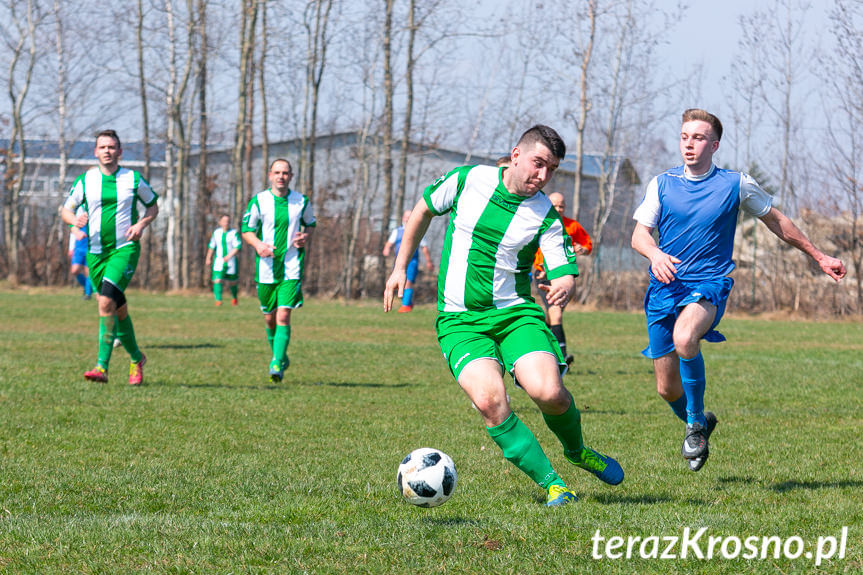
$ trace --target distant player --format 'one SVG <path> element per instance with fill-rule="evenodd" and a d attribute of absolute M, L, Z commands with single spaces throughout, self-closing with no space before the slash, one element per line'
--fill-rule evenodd
<path fill-rule="evenodd" d="M 548 198 L 560 216 L 566 233 L 570 237 L 576 255 L 588 255 L 592 250 L 592 240 L 580 223 L 565 216 L 566 208 L 565 198 L 562 193 L 555 192 L 548 194 Z M 559 344 L 567 366 L 571 365 L 574 359 L 573 355 L 568 354 L 565 334 L 562 321 L 565 306 L 549 306 L 545 296 L 545 291 L 540 289 L 539 296 L 545 310 L 546 322 Z M 533 266 L 533 274 L 538 286 L 544 284 L 548 284 L 547 275 L 545 271 L 542 250 L 537 250 Z"/>
<path fill-rule="evenodd" d="M 432 271 L 433 267 L 429 250 L 424 240 L 421 239 L 419 249 L 415 251 L 408 265 L 406 273 L 406 286 L 403 294 L 401 307 L 398 310 L 399 313 L 406 313 L 412 311 L 413 307 L 414 286 L 418 273 L 420 254 L 421 250 L 425 263 L 426 271 Z M 393 254 L 397 255 L 400 249 L 405 226 L 411 213 L 409 209 L 403 212 L 402 225 L 395 229 L 391 232 L 383 249 L 383 256 L 387 257 Z"/>
<path fill-rule="evenodd" d="M 793 222 L 772 205 L 772 198 L 746 173 L 717 168 L 712 160 L 722 137 L 722 125 L 717 117 L 701 109 L 690 109 L 683 112 L 679 146 L 684 163 L 653 178 L 647 186 L 644 198 L 634 215 L 636 223 L 631 246 L 650 261 L 650 282 L 644 301 L 649 343 L 643 353 L 653 360 L 658 393 L 669 403 L 673 411 L 687 426 L 681 452 L 691 471 L 701 470 L 709 455 L 708 439 L 717 423 L 716 415 L 703 409 L 706 380 L 704 361 L 700 351 L 700 339 L 715 342 L 726 340 L 715 329 L 723 316 L 733 281 L 728 275 L 735 267 L 732 254 L 739 209 L 758 218 L 780 239 L 810 256 L 827 275 L 838 281 L 847 274 L 842 262 L 819 251 Z M 652 234 L 658 229 L 658 245 Z"/>
<path fill-rule="evenodd" d="M 100 319 L 98 363 L 93 369 L 83 373 L 86 380 L 107 383 L 109 363 L 114 346 L 115 334 L 131 357 L 129 385 L 140 385 L 143 381 L 143 369 L 147 357 L 139 350 L 124 291 L 135 273 L 140 253 L 140 239 L 145 229 L 158 215 L 157 196 L 139 172 L 119 166 L 122 151 L 120 139 L 114 130 L 104 130 L 97 135 L 94 154 L 99 165 L 90 169 L 75 180 L 61 213 L 64 222 L 82 229 L 87 226 L 89 237 L 89 252 L 87 258 L 92 283 L 98 294 L 98 308 Z M 138 202 L 145 205 L 144 216 L 139 216 Z M 76 210 L 82 205 L 86 210 L 76 217 Z"/>
<path fill-rule="evenodd" d="M 621 482 L 625 474 L 617 462 L 583 445 L 580 413 L 560 376 L 567 369 L 559 346 L 544 321 L 543 311 L 531 298 L 529 273 L 537 248 L 544 250 L 549 285 L 542 287 L 550 305 L 564 306 L 569 299 L 578 272 L 573 248 L 557 212 L 540 189 L 549 182 L 565 153 L 565 143 L 553 129 L 538 124 L 524 133 L 512 151 L 509 167 L 469 166 L 456 168 L 430 185 L 414 208 L 405 227 L 402 246 L 384 291 L 384 311 L 390 311 L 395 295 L 403 295 L 410 258 L 435 215 L 450 214 L 438 280 L 438 318 L 435 324 L 439 343 L 453 376 L 481 415 L 491 438 L 502 450 L 504 457 L 546 491 L 547 506 L 565 505 L 577 499 L 552 466 L 533 433 L 510 408 L 503 378 L 505 368 L 538 406 L 546 425 L 558 437 L 567 460 L 613 486 Z"/>
<path fill-rule="evenodd" d="M 70 226 L 70 231 L 68 255 L 70 259 L 70 273 L 82 287 L 83 291 L 82 299 L 87 300 L 91 300 L 93 291 L 89 276 L 87 262 L 88 243 L 86 226 L 83 230 L 75 226 Z M 79 208 L 76 216 L 83 212 L 83 208 Z"/>
<path fill-rule="evenodd" d="M 205 262 L 206 267 L 212 269 L 212 276 L 213 290 L 216 306 L 221 306 L 223 297 L 223 285 L 228 285 L 232 298 L 232 306 L 238 306 L 238 255 L 243 245 L 237 230 L 230 228 L 230 216 L 224 213 L 219 219 L 219 227 L 214 230 L 208 245 L 208 249 Z"/>
<path fill-rule="evenodd" d="M 313 209 L 308 197 L 288 188 L 293 175 L 291 164 L 286 159 L 277 159 L 271 165 L 267 174 L 272 187 L 259 193 L 251 199 L 244 215 L 241 229 L 242 239 L 256 250 L 256 278 L 260 305 L 265 318 L 268 341 L 273 352 L 268 371 L 272 382 L 280 382 L 289 363 L 287 351 L 291 336 L 290 322 L 292 310 L 303 306 L 303 296 L 301 288 L 305 259 L 305 247 L 310 239 L 316 222 Z"/>

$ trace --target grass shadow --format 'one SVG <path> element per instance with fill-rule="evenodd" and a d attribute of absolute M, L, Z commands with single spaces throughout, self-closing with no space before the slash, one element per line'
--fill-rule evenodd
<path fill-rule="evenodd" d="M 408 387 L 411 384 L 403 383 L 392 384 L 378 383 L 368 383 L 346 382 L 313 382 L 308 385 L 339 387 L 358 388 L 356 387 L 369 388 L 383 388 L 392 389 Z"/>
<path fill-rule="evenodd" d="M 624 495 L 600 494 L 598 495 L 584 496 L 580 497 L 585 500 L 591 500 L 603 504 L 648 505 L 670 503 L 678 500 L 675 498 L 666 496 L 646 495 Z M 696 502 L 696 504 L 704 504 L 704 502 Z"/>
<path fill-rule="evenodd" d="M 193 349 L 191 350 L 222 348 L 226 346 L 222 345 L 217 345 L 210 343 L 206 343 L 202 344 L 148 344 L 145 349 L 157 349 L 176 350 Z"/>
<path fill-rule="evenodd" d="M 782 493 L 798 489 L 814 490 L 823 489 L 830 489 L 851 487 L 858 488 L 863 487 L 863 481 L 859 480 L 823 481 L 798 481 L 792 480 L 774 484 L 769 487 L 771 490 Z"/>
<path fill-rule="evenodd" d="M 450 527 L 473 526 L 480 526 L 480 521 L 476 519 L 460 517 L 438 518 L 423 517 L 422 523 L 432 526 Z"/>

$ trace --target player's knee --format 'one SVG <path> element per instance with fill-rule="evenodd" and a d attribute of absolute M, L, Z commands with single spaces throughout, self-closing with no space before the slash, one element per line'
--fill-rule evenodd
<path fill-rule="evenodd" d="M 114 302 L 116 308 L 118 309 L 126 304 L 126 299 L 122 290 L 109 281 L 103 281 L 101 287 L 100 295 Z"/>

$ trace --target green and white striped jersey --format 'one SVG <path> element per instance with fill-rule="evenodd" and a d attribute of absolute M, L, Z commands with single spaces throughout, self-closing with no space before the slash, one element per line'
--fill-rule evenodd
<path fill-rule="evenodd" d="M 451 211 L 442 254 L 438 282 L 438 312 L 480 311 L 505 308 L 527 302 L 534 302 L 530 292 L 530 270 L 537 248 L 541 249 L 545 257 L 545 266 L 549 279 L 578 274 L 573 246 L 558 214 L 544 193 L 540 192 L 529 198 L 516 195 L 507 191 L 501 178 L 502 169 L 488 166 L 467 166 L 454 169 L 425 189 L 423 197 L 430 210 L 438 216 Z"/>
<path fill-rule="evenodd" d="M 233 275 L 237 273 L 237 266 L 238 256 L 232 258 L 226 263 L 224 259 L 228 252 L 241 249 L 242 244 L 239 233 L 236 229 L 230 229 L 226 232 L 220 226 L 214 230 L 207 248 L 213 250 L 214 254 L 212 266 L 213 271 L 227 273 L 225 274 Z"/>
<path fill-rule="evenodd" d="M 274 247 L 274 256 L 263 258 L 256 255 L 256 283 L 270 284 L 285 280 L 302 280 L 305 248 L 295 248 L 292 243 L 294 235 L 300 231 L 300 227 L 308 228 L 316 225 L 313 208 L 306 196 L 291 189 L 285 198 L 274 195 L 270 188 L 257 194 L 251 199 L 243 216 L 241 232 L 254 232 L 261 241 Z"/>
<path fill-rule="evenodd" d="M 136 242 L 126 239 L 126 231 L 139 220 L 139 201 L 149 208 L 159 198 L 139 172 L 121 167 L 113 174 L 109 176 L 104 175 L 98 167 L 93 167 L 76 179 L 64 204 L 66 208 L 74 212 L 82 205 L 88 212 L 89 252 L 93 254 L 103 254 Z"/>

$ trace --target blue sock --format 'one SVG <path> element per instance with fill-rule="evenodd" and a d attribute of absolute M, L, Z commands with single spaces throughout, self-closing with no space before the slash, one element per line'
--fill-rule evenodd
<path fill-rule="evenodd" d="M 403 293 L 402 301 L 402 305 L 407 306 L 411 306 L 413 297 L 413 288 L 406 288 Z"/>
<path fill-rule="evenodd" d="M 684 422 L 687 422 L 687 416 L 686 407 L 687 401 L 686 396 L 687 395 L 683 394 L 675 400 L 667 402 L 676 416 Z"/>
<path fill-rule="evenodd" d="M 80 273 L 75 275 L 75 278 L 78 283 L 86 290 L 86 286 L 88 282 L 88 278 L 82 273 Z"/>
<path fill-rule="evenodd" d="M 93 287 L 89 277 L 87 276 L 85 279 L 84 291 L 85 295 L 90 296 L 92 295 L 93 291 Z"/>
<path fill-rule="evenodd" d="M 687 406 L 686 409 L 687 421 L 688 425 L 697 422 L 702 425 L 706 425 L 706 421 L 704 415 L 704 395 L 706 383 L 704 360 L 700 351 L 696 356 L 690 359 L 680 358 L 679 364 L 681 379 Z"/>

